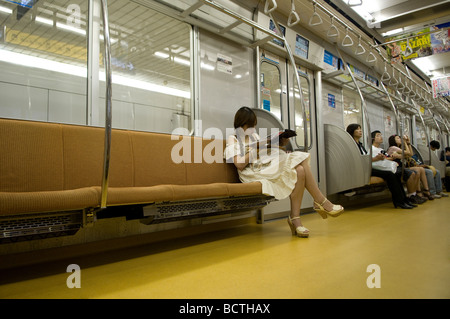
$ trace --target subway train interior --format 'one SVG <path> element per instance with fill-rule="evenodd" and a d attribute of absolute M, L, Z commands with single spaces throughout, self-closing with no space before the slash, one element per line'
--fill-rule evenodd
<path fill-rule="evenodd" d="M 0 299 L 45 298 L 230 299 L 403 298 L 450 298 L 450 198 L 450 175 L 448 163 L 450 156 L 450 1 L 358 0 L 0 0 Z M 323 219 L 315 211 L 315 200 L 306 190 L 301 205 L 301 221 L 310 231 L 308 239 L 292 236 L 287 222 L 290 211 L 290 198 L 278 199 L 263 192 L 259 182 L 241 183 L 237 167 L 223 158 L 228 136 L 235 134 L 234 115 L 243 105 L 251 108 L 257 117 L 256 131 L 262 136 L 287 129 L 297 132 L 289 141 L 287 152 L 308 152 L 311 172 L 321 192 L 332 202 L 345 208 L 340 217 Z M 405 180 L 406 149 L 410 143 L 418 165 L 423 164 L 433 175 L 428 190 L 421 177 L 415 197 L 425 196 L 421 203 L 403 209 L 393 205 L 390 187 L 383 178 L 372 176 L 373 131 L 382 133 L 381 149 L 388 151 L 390 135 L 401 135 L 400 177 L 405 194 L 411 193 Z M 363 132 L 359 140 L 367 151 L 361 154 L 354 137 L 347 132 L 349 124 L 358 124 Z M 440 148 L 430 147 L 431 141 L 438 141 Z"/>

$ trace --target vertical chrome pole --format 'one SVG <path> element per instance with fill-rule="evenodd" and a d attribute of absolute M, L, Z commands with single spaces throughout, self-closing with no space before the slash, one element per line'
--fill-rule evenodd
<path fill-rule="evenodd" d="M 344 66 L 348 71 L 353 82 L 359 94 L 361 101 L 362 104 L 361 109 L 362 107 L 363 121 L 365 118 L 368 132 L 366 141 L 368 149 L 368 153 L 370 156 L 369 158 L 367 172 L 371 172 L 372 170 L 372 143 L 371 136 L 369 139 L 370 133 L 371 135 L 370 123 L 368 114 L 365 100 L 363 95 L 351 70 L 348 66 L 339 49 L 336 44 L 336 49 L 342 62 Z M 368 179 L 366 182 L 368 185 L 370 182 L 370 175 L 368 175 Z"/>
<path fill-rule="evenodd" d="M 106 208 L 107 204 L 107 197 L 109 177 L 109 170 L 111 147 L 112 112 L 112 82 L 111 59 L 111 52 L 109 26 L 108 15 L 107 0 L 102 0 L 103 30 L 104 28 L 105 60 L 106 90 L 105 120 L 105 128 L 104 151 L 104 163 L 101 190 L 101 208 Z"/>
<path fill-rule="evenodd" d="M 301 84 L 300 77 L 296 68 L 296 65 L 291 48 L 286 39 L 282 34 L 281 30 L 278 23 L 273 16 L 271 12 L 269 12 L 269 16 L 272 20 L 279 34 L 282 38 L 284 44 L 289 57 L 290 62 L 294 71 L 299 91 L 300 98 L 303 110 L 304 135 L 304 152 L 308 152 L 308 125 L 306 111 L 306 104 L 303 97 Z"/>

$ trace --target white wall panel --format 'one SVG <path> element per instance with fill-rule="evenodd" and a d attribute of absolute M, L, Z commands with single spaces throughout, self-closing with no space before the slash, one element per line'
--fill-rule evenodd
<path fill-rule="evenodd" d="M 48 94 L 48 90 L 7 83 L 0 83 L 0 94 L 1 98 L 0 109 L 0 117 L 20 119 L 25 119 L 43 121 L 47 121 Z"/>
<path fill-rule="evenodd" d="M 54 122 L 72 124 L 77 124 L 82 125 L 86 124 L 86 96 L 78 94 L 65 92 L 55 91 L 49 91 L 49 115 L 48 119 L 50 122 Z"/>

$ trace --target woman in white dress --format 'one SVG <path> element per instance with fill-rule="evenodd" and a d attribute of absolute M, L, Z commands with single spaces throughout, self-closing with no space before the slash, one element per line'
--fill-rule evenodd
<path fill-rule="evenodd" d="M 228 138 L 224 156 L 227 161 L 233 163 L 237 167 L 240 179 L 244 183 L 257 181 L 261 183 L 263 194 L 273 196 L 278 200 L 290 197 L 291 210 L 288 222 L 293 235 L 300 237 L 309 237 L 309 230 L 302 223 L 300 219 L 300 211 L 305 187 L 314 199 L 314 209 L 324 220 L 327 216 L 338 217 L 345 209 L 339 205 L 334 205 L 322 194 L 315 181 L 309 165 L 310 154 L 298 151 L 287 153 L 278 147 L 264 148 L 265 141 L 261 142 L 255 128 L 257 121 L 256 115 L 249 107 L 242 107 L 236 112 L 234 120 L 234 127 L 237 133 Z M 288 139 L 281 139 L 280 145 L 287 145 Z"/>

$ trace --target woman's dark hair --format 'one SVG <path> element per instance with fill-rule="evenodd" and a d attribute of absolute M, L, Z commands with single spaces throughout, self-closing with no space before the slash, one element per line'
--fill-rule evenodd
<path fill-rule="evenodd" d="M 354 123 L 348 125 L 346 130 L 352 137 L 353 138 L 354 131 L 358 129 L 359 128 L 361 128 L 361 125 Z"/>
<path fill-rule="evenodd" d="M 440 149 L 440 143 L 438 141 L 434 140 L 432 140 L 429 145 L 434 148 L 436 149 Z"/>
<path fill-rule="evenodd" d="M 239 109 L 236 113 L 234 119 L 234 127 L 235 129 L 247 125 L 250 127 L 252 127 L 256 126 L 257 122 L 257 118 L 255 113 L 248 107 L 244 106 Z"/>
<path fill-rule="evenodd" d="M 395 137 L 399 135 L 391 135 L 388 140 L 390 148 L 392 146 L 398 146 L 395 140 Z"/>

